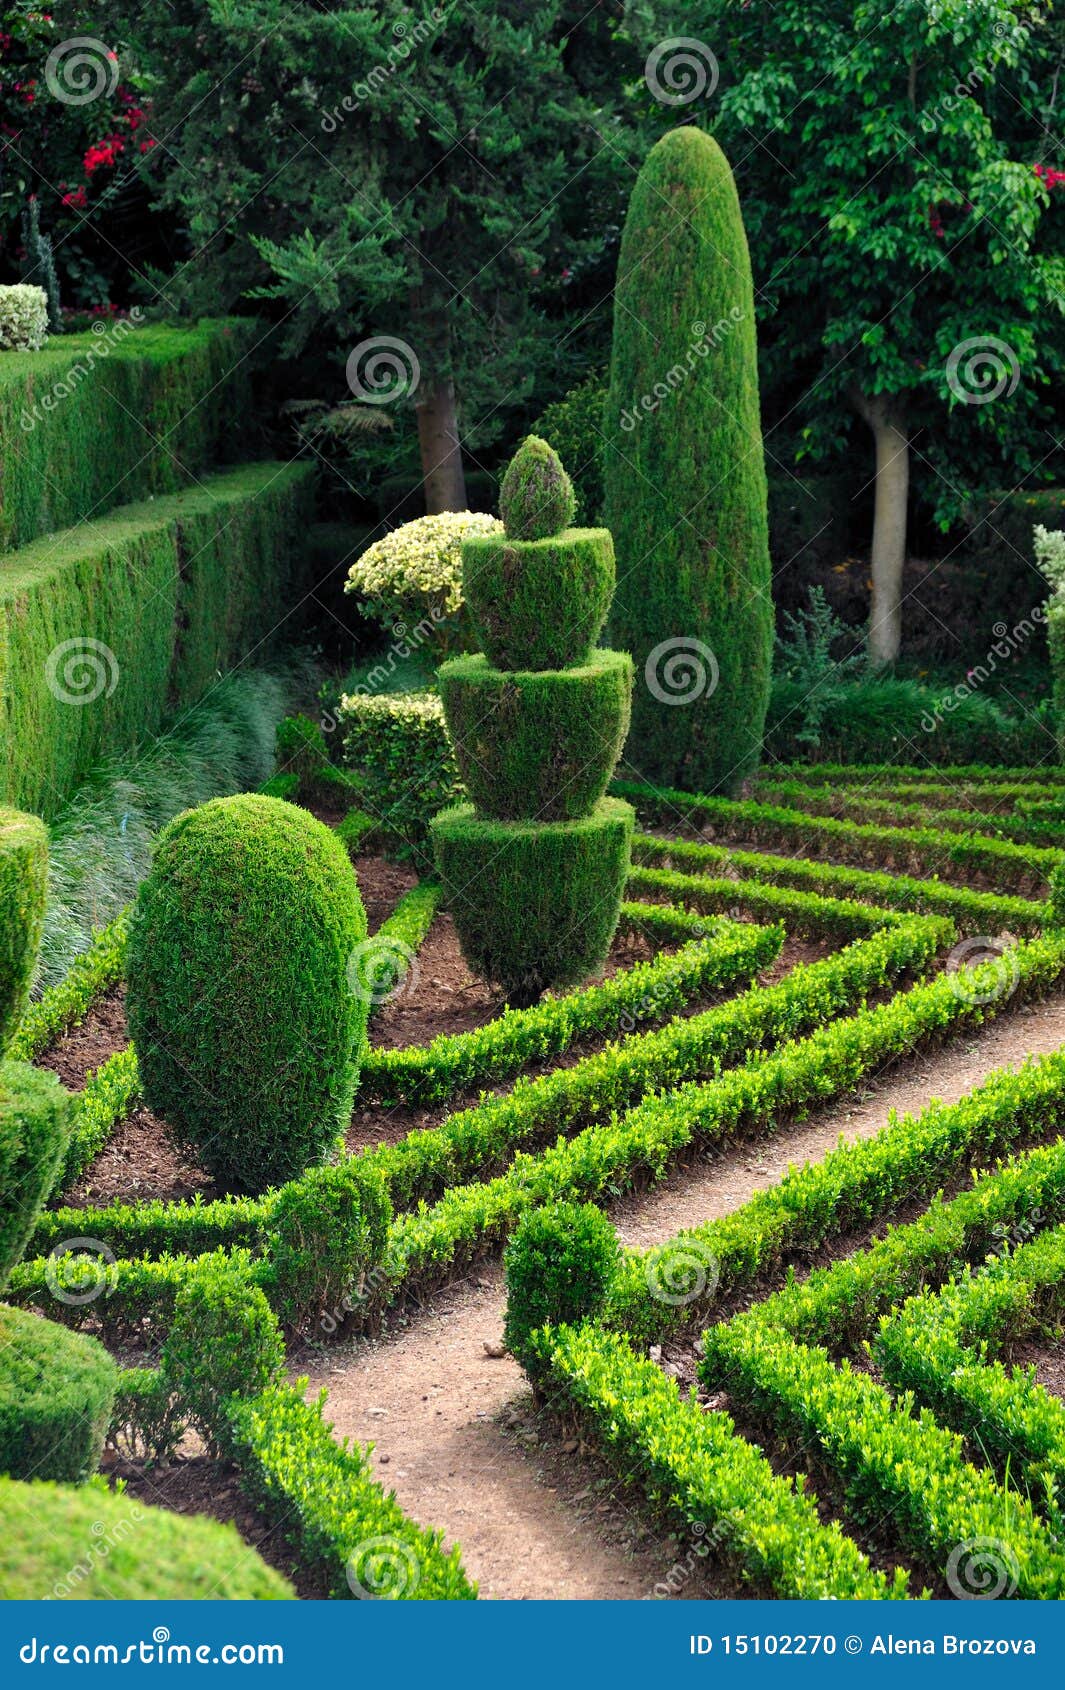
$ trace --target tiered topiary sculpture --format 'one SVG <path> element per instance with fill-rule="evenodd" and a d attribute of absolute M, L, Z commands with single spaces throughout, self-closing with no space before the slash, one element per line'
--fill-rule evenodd
<path fill-rule="evenodd" d="M 603 797 L 628 730 L 633 668 L 628 654 L 594 649 L 615 586 L 613 542 L 607 529 L 568 529 L 574 506 L 573 488 L 555 452 L 541 440 L 529 436 L 508 467 L 499 498 L 505 533 L 470 537 L 463 544 L 463 591 L 483 653 L 453 659 L 439 670 L 440 692 L 459 767 L 473 803 L 444 811 L 431 824 L 436 857 L 465 958 L 472 969 L 501 987 L 515 1007 L 534 1003 L 546 988 L 575 985 L 603 963 L 614 933 L 628 869 L 633 816 L 629 805 Z"/>

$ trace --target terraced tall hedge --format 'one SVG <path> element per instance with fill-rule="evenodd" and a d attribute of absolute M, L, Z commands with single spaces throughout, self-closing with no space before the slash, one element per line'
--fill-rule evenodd
<path fill-rule="evenodd" d="M 746 240 L 733 173 L 715 141 L 697 129 L 686 127 L 669 132 L 651 151 L 635 185 L 623 233 L 617 278 L 610 386 L 605 418 L 605 522 L 614 535 L 618 568 L 610 631 L 612 643 L 633 653 L 638 673 L 626 762 L 647 781 L 732 791 L 758 761 L 769 696 L 773 632 L 766 487 L 759 409 L 753 288 Z"/>

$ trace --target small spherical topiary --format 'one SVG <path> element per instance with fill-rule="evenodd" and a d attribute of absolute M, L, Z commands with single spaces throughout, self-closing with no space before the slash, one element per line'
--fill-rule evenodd
<path fill-rule="evenodd" d="M 12 1267 L 20 1260 L 41 1207 L 51 1193 L 65 1154 L 69 1136 L 71 1099 L 54 1074 L 18 1061 L 0 1065 L 0 1292 L 7 1283 Z"/>
<path fill-rule="evenodd" d="M 327 1317 L 338 1325 L 348 1311 L 345 1301 L 360 1296 L 366 1273 L 382 1259 L 393 1210 L 384 1173 L 353 1155 L 336 1165 L 314 1169 L 280 1189 L 273 1200 L 268 1224 L 271 1297 L 280 1319 L 294 1327 L 314 1318 Z"/>
<path fill-rule="evenodd" d="M 0 1059 L 7 1049 L 25 1009 L 34 970 L 43 921 L 47 886 L 47 829 L 39 818 L 0 806 Z"/>
<path fill-rule="evenodd" d="M 505 1249 L 504 1266 L 508 1298 L 504 1333 L 505 1345 L 535 1381 L 542 1375 L 543 1367 L 529 1341 L 530 1335 L 545 1325 L 574 1324 L 597 1315 L 603 1306 L 620 1264 L 620 1250 L 614 1226 L 594 1205 L 563 1202 L 524 1214 Z"/>
<path fill-rule="evenodd" d="M 76 1487 L 0 1479 L 0 1511 L 6 1526 L 0 1537 L 0 1600 L 291 1599 L 295 1596 L 287 1579 L 264 1563 L 257 1551 L 242 1541 L 235 1528 L 206 1518 L 184 1516 L 103 1490 L 98 1484 Z"/>
<path fill-rule="evenodd" d="M 285 1347 L 278 1323 L 250 1269 L 239 1263 L 218 1264 L 210 1258 L 202 1258 L 192 1265 L 178 1292 L 161 1359 L 161 1373 L 192 1422 L 213 1449 L 226 1434 L 223 1404 L 231 1396 L 254 1396 L 285 1377 Z"/>
<path fill-rule="evenodd" d="M 576 502 L 573 485 L 556 452 L 547 442 L 531 434 L 521 444 L 508 465 L 500 490 L 500 510 L 507 536 L 512 539 L 537 540 L 561 534 L 573 521 Z"/>
<path fill-rule="evenodd" d="M 1 1306 L 0 1311 L 0 1472 L 16 1478 L 40 1478 L 76 1483 L 96 1472 L 118 1384 L 118 1368 L 97 1339 L 70 1331 L 56 1323 L 16 1308 Z"/>
<path fill-rule="evenodd" d="M 180 816 L 159 836 L 152 871 L 138 895 L 128 948 L 128 1014 L 146 1100 L 167 1124 L 175 1140 L 227 1188 L 259 1192 L 292 1178 L 320 1159 L 347 1127 L 365 1038 L 367 1003 L 352 984 L 351 961 L 366 935 L 365 915 L 350 860 L 337 835 L 302 809 L 258 794 L 214 800 Z"/>
<path fill-rule="evenodd" d="M 482 654 L 453 659 L 438 670 L 438 683 L 462 781 L 470 798 L 484 815 L 502 819 L 564 820 L 586 815 L 606 791 L 628 729 L 633 672 L 629 654 L 599 650 L 585 664 L 558 671 L 518 671 L 493 669 Z"/>

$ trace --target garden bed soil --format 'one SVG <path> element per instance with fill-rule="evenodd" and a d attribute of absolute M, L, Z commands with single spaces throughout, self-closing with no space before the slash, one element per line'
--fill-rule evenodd
<path fill-rule="evenodd" d="M 1009 1365 L 1035 1367 L 1035 1380 L 1050 1394 L 1065 1401 L 1065 1338 L 1060 1335 L 1050 1340 L 1027 1340 L 1011 1347 L 1008 1359 Z"/>

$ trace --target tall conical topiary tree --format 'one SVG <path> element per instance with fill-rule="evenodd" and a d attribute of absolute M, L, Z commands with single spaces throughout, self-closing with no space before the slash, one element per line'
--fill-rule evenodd
<path fill-rule="evenodd" d="M 472 536 L 463 543 L 463 592 L 483 653 L 451 660 L 438 671 L 441 695 L 462 778 L 474 803 L 442 812 L 431 823 L 436 857 L 465 958 L 473 969 L 503 988 L 514 1007 L 531 1004 L 549 987 L 576 984 L 603 963 L 616 927 L 628 868 L 633 817 L 629 805 L 603 797 L 628 728 L 633 666 L 628 654 L 594 649 L 614 588 L 614 553 L 607 529 L 573 529 L 574 488 L 554 450 L 531 435 L 518 450 L 504 478 L 499 499 L 505 533 Z"/>
<path fill-rule="evenodd" d="M 611 619 L 611 641 L 634 654 L 636 673 L 632 726 L 624 760 L 639 777 L 696 790 L 733 790 L 758 761 L 769 692 L 773 628 L 764 464 L 759 412 L 753 289 L 745 234 L 733 174 L 718 145 L 702 131 L 687 126 L 667 134 L 652 150 L 635 184 L 622 238 L 617 281 L 610 386 L 605 419 L 605 518 L 617 550 L 617 587 Z"/>

